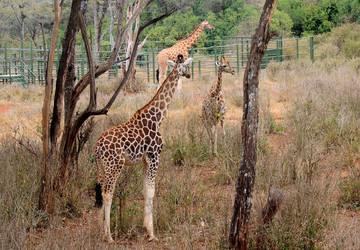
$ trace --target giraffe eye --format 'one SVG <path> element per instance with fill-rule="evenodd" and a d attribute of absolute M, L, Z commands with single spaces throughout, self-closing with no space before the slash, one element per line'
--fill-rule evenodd
<path fill-rule="evenodd" d="M 228 66 L 225 65 L 222 67 L 226 68 Z"/>

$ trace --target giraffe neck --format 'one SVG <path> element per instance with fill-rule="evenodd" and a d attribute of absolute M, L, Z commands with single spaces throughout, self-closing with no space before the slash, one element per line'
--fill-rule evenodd
<path fill-rule="evenodd" d="M 188 36 L 187 37 L 180 40 L 175 46 L 179 45 L 186 48 L 188 50 L 192 47 L 197 40 L 201 34 L 204 28 L 203 27 L 201 23 L 200 23 L 198 27 Z"/>
<path fill-rule="evenodd" d="M 221 92 L 222 84 L 222 70 L 219 68 L 218 67 L 217 80 L 215 90 L 215 94 L 217 95 Z"/>
<path fill-rule="evenodd" d="M 166 114 L 172 99 L 174 93 L 177 88 L 180 76 L 178 70 L 175 65 L 175 67 L 170 73 L 164 82 L 150 102 L 145 105 L 142 109 L 138 110 L 138 114 L 150 114 L 151 117 L 155 117 L 158 127 L 160 126 L 162 121 Z"/>

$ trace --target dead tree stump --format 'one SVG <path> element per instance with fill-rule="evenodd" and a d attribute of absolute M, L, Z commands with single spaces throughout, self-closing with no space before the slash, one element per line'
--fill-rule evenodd
<path fill-rule="evenodd" d="M 284 198 L 284 193 L 279 189 L 271 189 L 268 196 L 267 201 L 262 211 L 261 219 L 261 223 L 258 228 L 258 232 L 256 242 L 256 249 L 264 249 L 264 244 L 266 237 L 266 228 L 268 228 L 270 223 L 278 210 Z"/>

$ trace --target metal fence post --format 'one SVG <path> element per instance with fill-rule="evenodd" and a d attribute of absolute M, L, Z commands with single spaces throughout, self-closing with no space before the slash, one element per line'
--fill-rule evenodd
<path fill-rule="evenodd" d="M 237 71 L 239 74 L 239 47 L 240 46 L 236 45 L 236 50 L 237 54 L 236 52 L 237 56 Z"/>
<path fill-rule="evenodd" d="M 192 61 L 191 66 L 192 79 L 194 79 L 194 61 Z M 194 58 L 194 55 L 193 48 L 191 48 L 191 58 Z"/>
<path fill-rule="evenodd" d="M 244 56 L 244 47 L 243 38 L 241 38 L 241 65 L 243 68 Z"/>
<path fill-rule="evenodd" d="M 149 70 L 150 72 L 149 65 L 149 54 L 146 54 L 146 58 L 147 72 L 147 77 L 148 83 L 150 80 L 150 74 Z"/>
<path fill-rule="evenodd" d="M 198 63 L 199 77 L 201 74 L 201 62 L 199 59 Z"/>
<path fill-rule="evenodd" d="M 31 73 L 35 72 L 34 71 L 33 58 L 33 43 L 34 42 L 30 41 L 30 65 Z M 31 75 L 31 82 L 33 85 L 35 80 L 33 75 Z"/>
<path fill-rule="evenodd" d="M 299 59 L 299 40 L 300 39 L 296 38 L 296 51 L 297 59 Z"/>
<path fill-rule="evenodd" d="M 215 67 L 215 73 L 217 76 L 217 68 L 216 64 L 217 58 L 217 48 L 215 45 L 214 50 L 214 57 L 215 65 L 214 63 Z"/>
<path fill-rule="evenodd" d="M 246 58 L 247 62 L 249 58 L 249 42 L 250 41 L 246 40 L 246 56 L 247 60 Z"/>
<path fill-rule="evenodd" d="M 310 58 L 312 61 L 313 63 L 314 61 L 314 45 L 313 38 L 311 35 L 310 40 Z"/>
<path fill-rule="evenodd" d="M 16 53 L 14 53 L 14 57 L 15 61 L 14 59 L 15 71 L 15 75 L 17 75 L 18 74 L 17 69 L 17 57 Z"/>
<path fill-rule="evenodd" d="M 7 59 L 8 59 L 7 56 L 7 43 L 5 43 L 5 55 L 4 53 L 5 60 L 4 64 L 5 74 L 8 74 Z"/>
<path fill-rule="evenodd" d="M 282 36 L 280 36 L 280 42 L 279 40 L 280 48 L 280 62 L 284 61 L 283 60 L 283 45 Z"/>

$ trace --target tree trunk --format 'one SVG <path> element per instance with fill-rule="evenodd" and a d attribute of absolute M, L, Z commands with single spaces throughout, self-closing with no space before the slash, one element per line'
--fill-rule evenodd
<path fill-rule="evenodd" d="M 25 22 L 26 16 L 22 10 L 20 15 L 21 21 L 21 42 L 24 42 L 25 34 Z"/>
<path fill-rule="evenodd" d="M 109 42 L 111 47 L 111 51 L 114 48 L 115 44 L 114 36 L 113 34 L 114 30 L 114 26 L 116 17 L 116 13 L 118 10 L 119 5 L 116 0 L 115 5 L 115 11 L 113 11 L 113 6 L 112 2 L 114 2 L 111 0 L 109 3 L 109 12 L 111 19 L 109 29 Z"/>
<path fill-rule="evenodd" d="M 242 152 L 238 177 L 237 181 L 236 190 L 233 213 L 230 230 L 229 241 L 231 248 L 242 249 L 247 249 L 247 245 L 249 233 L 249 225 L 250 213 L 252 205 L 252 190 L 255 180 L 255 168 L 257 157 L 257 135 L 259 110 L 258 95 L 259 72 L 261 60 L 267 48 L 268 43 L 274 34 L 269 32 L 271 18 L 272 18 L 278 0 L 266 0 L 260 20 L 259 25 L 252 39 L 249 59 L 247 63 L 244 75 L 243 85 L 244 99 L 242 125 L 241 129 L 242 139 Z"/>
<path fill-rule="evenodd" d="M 48 60 L 47 60 L 45 72 L 45 88 L 44 101 L 42 113 L 42 132 L 43 154 L 43 164 L 40 176 L 39 208 L 39 209 L 43 210 L 47 210 L 50 214 L 52 211 L 52 203 L 53 175 L 53 170 L 51 167 L 51 162 L 50 133 L 49 129 L 50 119 L 50 109 L 52 89 L 52 71 L 54 60 L 56 44 L 57 37 L 60 21 L 62 6 L 62 1 L 60 5 L 58 0 L 54 1 L 55 10 L 55 14 L 53 31 L 51 37 Z"/>
<path fill-rule="evenodd" d="M 81 8 L 83 4 L 87 2 L 87 0 L 74 0 L 72 3 L 70 16 L 69 19 L 62 45 L 62 54 L 60 60 L 56 83 L 54 102 L 52 122 L 51 123 L 50 134 L 51 148 L 53 152 L 56 150 L 57 141 L 60 131 L 62 111 L 64 103 L 64 84 L 65 82 L 70 80 L 70 83 L 68 82 L 67 89 L 72 88 L 74 79 L 69 78 L 68 72 L 75 70 L 71 68 L 75 66 L 71 63 L 71 58 L 73 62 L 77 36 L 79 29 L 78 22 L 78 16 L 82 14 Z"/>
<path fill-rule="evenodd" d="M 94 42 L 93 46 L 94 56 L 94 60 L 95 64 L 98 64 L 100 59 L 101 42 L 105 34 L 105 32 L 102 36 L 102 28 L 109 5 L 109 0 L 104 0 L 102 10 L 99 0 L 95 0 L 94 13 Z M 100 13 L 100 17 L 99 19 L 99 15 Z"/>
<path fill-rule="evenodd" d="M 131 54 L 135 51 L 136 54 L 134 60 L 134 62 L 131 67 L 129 63 L 125 63 L 125 69 L 124 73 L 129 71 L 130 77 L 129 76 L 128 86 L 131 91 L 135 85 L 136 81 L 135 74 L 136 76 L 136 69 L 135 69 L 138 56 L 138 54 L 141 50 L 145 43 L 147 39 L 147 37 L 137 46 L 136 50 L 134 50 L 135 40 L 139 31 L 140 20 L 140 16 L 137 16 L 136 19 L 134 29 L 129 29 L 126 35 L 125 50 L 126 58 L 130 58 Z M 133 3 L 128 7 L 127 16 L 127 22 L 133 16 L 135 11 L 141 3 L 141 0 L 138 0 Z"/>

